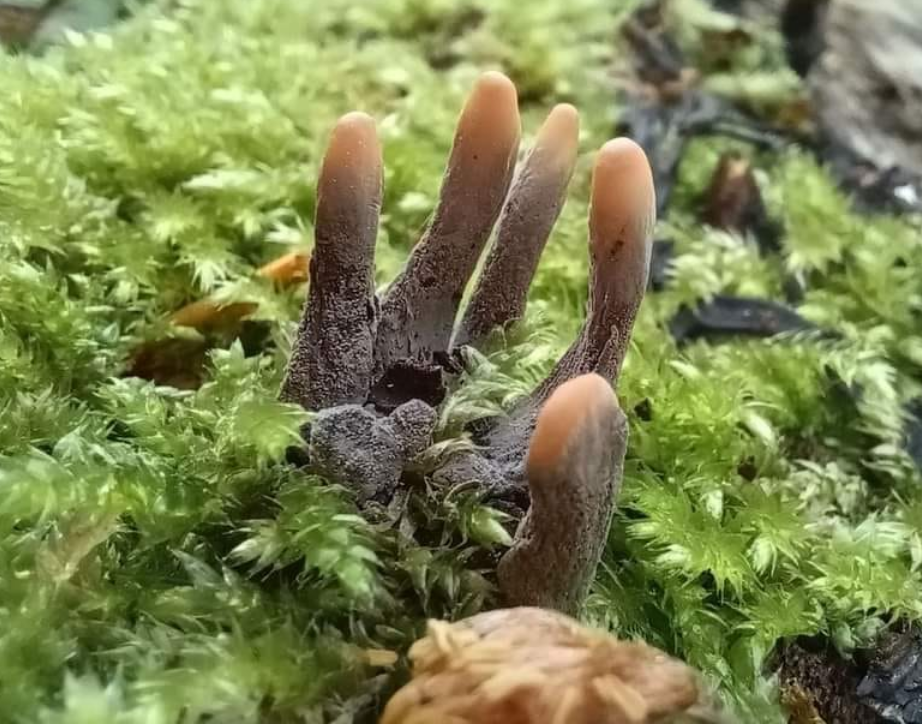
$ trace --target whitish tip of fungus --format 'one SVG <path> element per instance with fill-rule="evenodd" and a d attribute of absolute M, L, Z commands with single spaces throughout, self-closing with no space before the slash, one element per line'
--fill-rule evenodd
<path fill-rule="evenodd" d="M 596 157 L 592 180 L 590 227 L 593 246 L 596 254 L 619 256 L 633 255 L 638 251 L 649 253 L 650 240 L 655 222 L 655 192 L 652 173 L 647 157 L 642 148 L 632 140 L 625 138 L 616 138 L 603 145 Z"/>
<path fill-rule="evenodd" d="M 369 205 L 378 206 L 382 179 L 382 155 L 374 119 L 365 113 L 351 112 L 340 118 L 331 135 L 320 175 L 319 190 L 323 202 L 330 203 L 335 207 L 347 206 L 341 210 L 357 212 Z"/>
<path fill-rule="evenodd" d="M 520 121 L 516 88 L 509 78 L 500 73 L 491 71 L 481 75 L 475 84 L 459 118 L 451 163 L 460 162 L 471 168 L 481 169 L 485 173 L 495 173 L 495 162 L 506 164 L 511 162 L 517 149 L 520 132 Z"/>
<path fill-rule="evenodd" d="M 574 378 L 560 385 L 551 395 L 540 410 L 527 457 L 527 471 L 529 480 L 543 479 L 542 473 L 555 469 L 574 438 L 578 437 L 584 425 L 598 418 L 598 413 L 606 409 L 618 409 L 616 396 L 609 382 L 596 373 L 588 373 Z"/>
<path fill-rule="evenodd" d="M 553 108 L 538 132 L 535 144 L 535 152 L 542 154 L 542 161 L 556 167 L 568 168 L 574 165 L 578 149 L 580 120 L 577 109 L 569 104 L 559 104 Z"/>

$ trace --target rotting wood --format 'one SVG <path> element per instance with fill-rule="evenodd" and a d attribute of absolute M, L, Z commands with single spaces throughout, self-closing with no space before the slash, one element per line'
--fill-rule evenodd
<path fill-rule="evenodd" d="M 814 32 L 821 35 L 821 50 L 808 70 L 807 81 L 822 140 L 821 154 L 831 163 L 834 171 L 863 207 L 871 211 L 887 210 L 919 212 L 922 208 L 922 76 L 922 4 L 902 0 L 880 0 L 871 4 L 857 0 L 830 0 L 820 23 Z"/>
<path fill-rule="evenodd" d="M 672 336 L 680 343 L 685 343 L 698 339 L 706 338 L 713 341 L 722 338 L 754 337 L 759 338 L 772 337 L 787 333 L 802 332 L 820 332 L 817 327 L 783 304 L 764 299 L 719 295 L 693 308 L 685 307 L 672 319 L 669 326 Z M 823 330 L 822 335 L 827 338 L 833 334 Z"/>
<path fill-rule="evenodd" d="M 917 626 L 904 626 L 883 636 L 872 656 L 865 674 L 857 688 L 858 698 L 885 719 L 896 724 L 922 724 L 922 630 Z"/>

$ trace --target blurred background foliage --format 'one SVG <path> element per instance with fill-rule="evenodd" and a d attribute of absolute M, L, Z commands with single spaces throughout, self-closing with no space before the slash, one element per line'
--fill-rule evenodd
<path fill-rule="evenodd" d="M 620 111 L 616 89 L 629 70 L 617 29 L 638 3 L 606 0 L 404 0 L 301 2 L 294 0 L 176 0 L 129 6 L 100 2 L 58 4 L 29 43 L 0 54 L 0 522 L 0 720 L 57 722 L 342 722 L 366 720 L 404 673 L 401 655 L 429 616 L 462 616 L 489 604 L 494 556 L 508 541 L 508 522 L 467 490 L 446 494 L 420 482 L 388 508 L 360 518 L 347 495 L 284 460 L 308 414 L 275 399 L 305 289 L 253 276 L 258 266 L 286 252 L 311 250 L 315 172 L 336 117 L 357 108 L 378 118 L 387 172 L 376 272 L 382 286 L 396 273 L 431 213 L 460 105 L 478 72 L 502 68 L 519 87 L 526 143 L 554 102 L 571 101 L 582 111 L 582 153 L 569 199 L 535 279 L 528 319 L 475 360 L 445 411 L 434 455 L 459 444 L 464 421 L 502 411 L 545 372 L 579 329 L 587 290 L 586 207 L 592 152 L 611 136 Z M 782 230 L 781 255 L 763 257 L 748 239 L 701 224 L 695 213 L 727 141 L 703 137 L 687 149 L 664 233 L 675 239 L 677 255 L 664 290 L 647 297 L 618 391 L 632 431 L 619 512 L 587 613 L 591 622 L 662 647 L 704 670 L 732 707 L 753 721 L 784 721 L 770 659 L 779 642 L 798 635 L 826 636 L 847 656 L 895 621 L 922 617 L 922 479 L 907 450 L 907 403 L 918 396 L 922 365 L 922 240 L 916 218 L 859 215 L 822 166 L 802 149 L 768 154 L 742 144 Z M 729 19 L 698 0 L 673 3 L 679 38 L 715 89 L 769 113 L 800 96 L 799 81 L 781 66 L 777 29 L 760 25 L 716 60 L 712 37 Z M 675 310 L 721 293 L 740 293 L 781 300 L 789 276 L 806 282 L 799 313 L 840 333 L 834 341 L 805 333 L 776 339 L 677 345 L 666 327 Z M 216 338 L 169 323 L 173 310 L 207 296 L 254 305 L 246 325 Z M 126 374 L 141 345 L 203 368 L 193 385 L 169 386 Z"/>

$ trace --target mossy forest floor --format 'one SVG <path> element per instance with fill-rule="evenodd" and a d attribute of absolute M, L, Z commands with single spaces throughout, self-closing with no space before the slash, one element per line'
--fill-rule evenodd
<path fill-rule="evenodd" d="M 498 412 L 538 380 L 573 337 L 583 317 L 587 274 L 586 204 L 592 152 L 612 135 L 619 112 L 615 83 L 626 67 L 617 28 L 637 3 L 608 0 L 326 0 L 186 0 L 147 5 L 105 34 L 75 35 L 39 55 L 0 56 L 0 721 L 57 723 L 366 722 L 405 672 L 401 657 L 428 617 L 459 617 L 491 603 L 492 556 L 508 541 L 502 519 L 469 491 L 448 496 L 424 488 L 370 519 L 359 517 L 348 496 L 285 461 L 306 414 L 275 399 L 304 293 L 303 286 L 280 291 L 252 272 L 286 251 L 311 248 L 315 171 L 335 118 L 357 108 L 378 118 L 386 162 L 385 208 L 377 255 L 381 285 L 394 276 L 432 209 L 461 103 L 478 71 L 502 68 L 519 86 L 526 141 L 554 102 L 573 101 L 583 117 L 582 155 L 567 205 L 542 261 L 526 322 L 479 364 L 442 414 L 438 445 L 451 446 L 464 421 Z M 784 722 L 771 656 L 787 638 L 820 635 L 848 656 L 895 622 L 922 619 L 922 478 L 906 451 L 907 409 L 922 381 L 922 238 L 915 218 L 860 215 L 806 149 L 766 153 L 738 142 L 701 137 L 685 153 L 668 217 L 658 232 L 675 240 L 677 255 L 665 290 L 648 293 L 619 388 L 631 435 L 619 510 L 586 616 L 591 622 L 671 651 L 705 672 L 747 721 Z M 138 345 L 195 336 L 165 322 L 173 310 L 208 295 L 259 304 L 236 340 L 214 337 L 202 385 L 185 391 L 123 374 Z M 666 324 L 681 306 L 722 292 L 781 300 L 792 277 L 805 289 L 797 308 L 804 317 L 839 334 L 675 344 Z M 731 145 L 753 161 L 771 215 L 782 227 L 780 254 L 764 255 L 742 236 L 701 225 L 697 207 L 721 152 Z M 797 78 L 782 65 L 778 34 L 762 28 L 711 73 L 710 85 L 768 113 L 801 92 Z M 700 36 L 716 20 L 703 5 L 685 1 L 677 38 L 707 69 L 714 46 Z"/>

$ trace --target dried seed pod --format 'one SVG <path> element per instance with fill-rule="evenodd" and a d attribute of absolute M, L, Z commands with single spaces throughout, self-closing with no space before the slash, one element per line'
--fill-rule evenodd
<path fill-rule="evenodd" d="M 413 666 L 413 679 L 389 700 L 379 724 L 623 724 L 718 722 L 721 717 L 708 702 L 704 687 L 694 669 L 643 643 L 622 641 L 563 615 L 537 608 L 522 607 L 487 612 L 454 624 L 430 620 L 426 637 L 414 643 L 409 655 Z"/>

